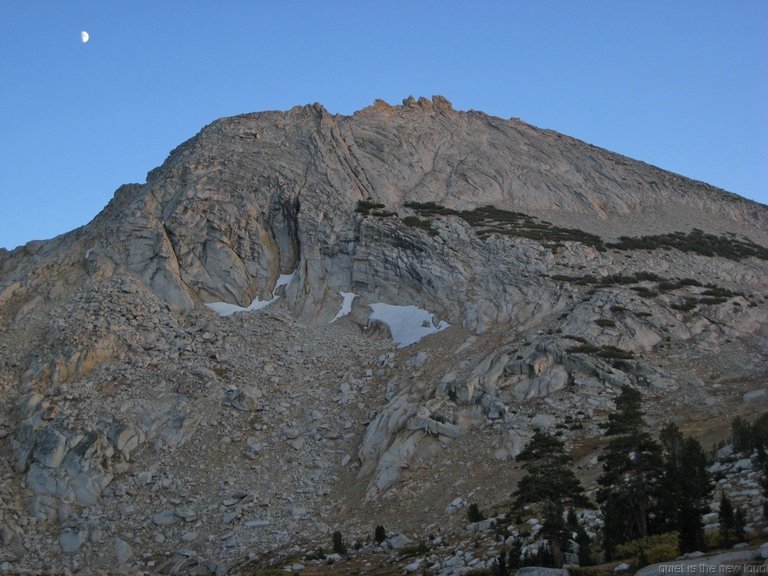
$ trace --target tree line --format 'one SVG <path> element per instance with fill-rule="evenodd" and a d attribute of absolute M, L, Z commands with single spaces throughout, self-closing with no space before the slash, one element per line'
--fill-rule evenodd
<path fill-rule="evenodd" d="M 708 471 L 709 457 L 697 439 L 684 436 L 675 423 L 666 424 L 656 439 L 649 431 L 642 408 L 642 395 L 632 387 L 624 386 L 616 400 L 616 410 L 610 414 L 604 427 L 607 443 L 600 457 L 603 471 L 597 481 L 596 502 L 603 516 L 602 545 L 607 561 L 612 558 L 617 546 L 653 535 L 678 532 L 678 549 L 681 553 L 707 549 L 702 518 L 707 511 L 713 494 L 713 483 Z M 595 508 L 572 469 L 571 460 L 561 439 L 538 430 L 518 457 L 526 474 L 520 479 L 513 499 L 517 510 L 530 505 L 542 518 L 542 533 L 550 547 L 536 559 L 539 563 L 561 568 L 569 540 L 575 536 L 579 546 L 579 564 L 591 564 L 590 540 L 585 531 L 575 520 L 574 508 Z M 733 444 L 736 451 L 756 451 L 768 478 L 768 413 L 752 424 L 739 418 L 733 420 Z M 728 545 L 744 537 L 744 511 L 734 508 L 724 493 L 720 503 L 721 544 Z M 505 568 L 520 565 L 520 546 L 518 542 L 504 562 Z M 768 496 L 768 479 L 763 488 Z"/>

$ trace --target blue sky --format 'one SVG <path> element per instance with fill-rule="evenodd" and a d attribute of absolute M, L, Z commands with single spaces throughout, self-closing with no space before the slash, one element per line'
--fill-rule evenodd
<path fill-rule="evenodd" d="M 662 0 L 477 0 L 325 0 L 321 1 L 197 0 L 2 0 L 0 6 L 0 246 L 10 248 L 33 239 L 48 238 L 85 224 L 101 210 L 121 183 L 144 181 L 147 172 L 164 161 L 169 151 L 218 117 L 320 101 L 330 112 L 348 114 L 381 98 L 395 104 L 407 96 L 445 95 L 457 109 L 473 109 L 504 117 L 517 117 L 768 204 L 768 1 Z M 83 45 L 79 31 L 88 30 L 92 40 Z"/>

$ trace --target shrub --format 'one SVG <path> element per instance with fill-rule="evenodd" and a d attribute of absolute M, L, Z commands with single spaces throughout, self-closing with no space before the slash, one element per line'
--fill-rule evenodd
<path fill-rule="evenodd" d="M 693 297 L 686 297 L 682 303 L 675 303 L 671 304 L 671 308 L 682 311 L 689 311 L 693 310 L 697 307 L 699 302 L 697 298 Z"/>
<path fill-rule="evenodd" d="M 679 555 L 679 532 L 669 532 L 627 542 L 616 546 L 613 556 L 616 559 L 629 559 L 635 557 L 640 558 L 640 563 L 644 565 L 662 562 L 674 559 Z"/>
<path fill-rule="evenodd" d="M 399 556 L 402 560 L 404 558 L 409 558 L 418 556 L 422 556 L 428 553 L 430 549 L 428 545 L 423 541 L 411 543 L 400 549 Z"/>
<path fill-rule="evenodd" d="M 718 256 L 737 261 L 748 257 L 752 257 L 768 260 L 768 249 L 747 239 L 740 240 L 732 236 L 717 236 L 694 229 L 687 233 L 680 232 L 658 235 L 638 237 L 620 237 L 617 243 L 607 244 L 608 248 L 623 250 L 641 249 L 645 250 L 666 249 L 675 249 L 685 252 L 693 252 L 707 257 Z"/>
<path fill-rule="evenodd" d="M 600 327 L 613 327 L 617 326 L 615 321 L 610 319 L 600 318 L 601 319 L 597 319 L 593 322 Z"/>
<path fill-rule="evenodd" d="M 570 576 L 606 576 L 612 573 L 593 566 L 569 566 L 568 569 Z"/>
<path fill-rule="evenodd" d="M 360 200 L 357 204 L 355 211 L 364 215 L 365 216 L 369 215 L 373 210 L 379 210 L 385 208 L 384 204 L 374 202 L 370 200 Z"/>
<path fill-rule="evenodd" d="M 402 219 L 403 223 L 410 227 L 422 229 L 426 231 L 433 236 L 438 234 L 438 231 L 433 228 L 430 221 L 413 216 L 408 216 Z"/>

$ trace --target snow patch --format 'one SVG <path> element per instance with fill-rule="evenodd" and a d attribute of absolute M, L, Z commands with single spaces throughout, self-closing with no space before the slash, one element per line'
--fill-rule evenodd
<path fill-rule="evenodd" d="M 248 307 L 243 307 L 233 304 L 225 302 L 218 302 L 206 303 L 205 305 L 222 317 L 226 317 L 236 313 L 260 310 L 279 299 L 277 292 L 278 288 L 289 285 L 294 277 L 295 271 L 288 274 L 281 274 L 278 279 L 272 291 L 272 296 L 271 300 L 261 301 L 255 298 Z"/>
<path fill-rule="evenodd" d="M 394 342 L 399 349 L 417 342 L 426 336 L 444 330 L 450 326 L 447 322 L 441 321 L 436 324 L 434 314 L 412 305 L 408 306 L 399 306 L 382 303 L 375 303 L 370 305 L 373 312 L 368 319 L 384 322 L 389 328 Z"/>
<path fill-rule="evenodd" d="M 351 292 L 339 292 L 343 299 L 342 304 L 340 309 L 334 317 L 329 323 L 333 323 L 340 318 L 349 314 L 350 314 L 352 305 L 354 299 L 357 295 Z"/>

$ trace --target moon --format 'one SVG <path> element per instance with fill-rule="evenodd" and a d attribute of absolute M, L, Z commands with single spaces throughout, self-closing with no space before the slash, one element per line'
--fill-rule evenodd
<path fill-rule="evenodd" d="M 88 32 L 86 31 L 81 31 L 81 33 L 80 34 L 82 43 L 86 43 L 88 42 L 90 37 Z"/>

